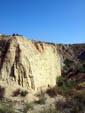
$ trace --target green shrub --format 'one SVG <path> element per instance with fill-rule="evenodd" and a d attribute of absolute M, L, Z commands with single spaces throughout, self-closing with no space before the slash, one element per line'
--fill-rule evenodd
<path fill-rule="evenodd" d="M 57 78 L 57 84 L 58 86 L 62 86 L 66 80 L 66 78 L 62 76 L 61 76 Z"/>
<path fill-rule="evenodd" d="M 23 91 L 20 89 L 18 89 L 13 92 L 13 96 L 19 96 L 19 95 L 23 97 L 25 97 L 28 93 L 28 91 L 27 90 L 23 90 Z"/>
<path fill-rule="evenodd" d="M 84 64 L 79 64 L 77 67 L 77 73 L 85 73 L 85 68 Z"/>
<path fill-rule="evenodd" d="M 76 81 L 74 80 L 68 80 L 65 78 L 61 76 L 62 77 L 59 77 L 57 82 L 57 86 L 55 87 L 57 92 L 60 94 L 64 95 L 65 96 L 70 94 L 68 93 L 70 93 L 72 89 L 76 87 Z"/>
<path fill-rule="evenodd" d="M 15 32 L 14 34 L 13 32 L 12 36 L 16 36 Z"/>
<path fill-rule="evenodd" d="M 23 91 L 22 90 L 20 95 L 24 97 L 25 96 L 28 94 L 28 91 L 26 90 Z"/>
<path fill-rule="evenodd" d="M 23 36 L 21 35 L 17 33 L 18 34 L 13 33 L 12 36 Z"/>
<path fill-rule="evenodd" d="M 53 88 L 47 90 L 46 93 L 51 97 L 57 96 L 58 93 L 64 96 L 68 96 L 67 95 L 71 94 L 71 92 L 75 87 L 76 89 L 77 83 L 75 80 L 71 80 L 66 78 L 62 76 L 61 76 L 57 78 L 57 85 Z"/>
<path fill-rule="evenodd" d="M 67 59 L 65 59 L 64 64 L 68 67 L 70 67 L 74 62 L 74 61 Z"/>

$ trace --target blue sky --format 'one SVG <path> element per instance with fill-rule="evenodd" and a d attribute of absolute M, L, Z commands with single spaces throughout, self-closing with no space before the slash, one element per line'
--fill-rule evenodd
<path fill-rule="evenodd" d="M 17 33 L 29 38 L 29 39 L 38 40 L 49 42 L 62 43 L 85 43 L 85 0 L 0 0 L 0 33 L 8 34 Z"/>

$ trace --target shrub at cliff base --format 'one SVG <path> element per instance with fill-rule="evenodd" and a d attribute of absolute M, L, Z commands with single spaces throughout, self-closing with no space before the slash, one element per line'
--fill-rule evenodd
<path fill-rule="evenodd" d="M 73 88 L 75 88 L 77 84 L 75 80 L 69 80 L 71 79 L 68 80 L 65 78 L 61 76 L 61 77 L 58 78 L 57 82 L 57 86 L 55 88 L 57 92 L 58 93 L 65 96 L 69 95 L 69 94 Z"/>
<path fill-rule="evenodd" d="M 59 111 L 63 112 L 64 113 L 85 113 L 85 95 L 83 94 L 77 94 L 77 92 L 75 96 L 74 94 L 71 98 L 67 99 L 65 100 L 67 101 L 63 101 L 61 100 L 57 102 L 56 103 L 56 110 Z"/>

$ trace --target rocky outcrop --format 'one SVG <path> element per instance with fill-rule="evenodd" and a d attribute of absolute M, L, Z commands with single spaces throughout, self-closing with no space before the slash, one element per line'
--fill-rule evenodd
<path fill-rule="evenodd" d="M 60 54 L 61 55 L 62 55 L 64 59 L 69 59 L 75 62 L 75 63 L 79 63 L 83 61 L 84 63 L 85 59 L 85 44 L 58 44 L 58 46 L 57 44 L 58 50 Z"/>
<path fill-rule="evenodd" d="M 85 83 L 85 44 L 83 43 L 81 44 L 61 44 L 57 45 L 60 56 L 61 65 L 62 69 L 62 76 L 66 76 L 69 80 L 70 77 L 70 79 L 74 79 L 79 82 L 80 82 L 84 81 Z"/>
<path fill-rule="evenodd" d="M 13 81 L 14 84 L 14 81 L 17 85 L 18 84 L 23 87 L 32 89 L 37 90 L 46 87 L 50 86 L 54 86 L 56 83 L 56 81 L 57 77 L 61 75 L 60 57 L 59 56 L 57 49 L 58 48 L 54 45 L 56 44 L 52 44 L 41 42 L 40 42 L 29 40 L 21 36 L 0 36 L 0 80 L 2 81 L 6 81 L 8 84 Z"/>

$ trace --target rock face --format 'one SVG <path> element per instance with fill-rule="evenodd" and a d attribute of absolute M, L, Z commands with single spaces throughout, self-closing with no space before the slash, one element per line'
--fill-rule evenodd
<path fill-rule="evenodd" d="M 61 75 L 61 70 L 59 54 L 58 55 L 57 46 L 56 48 L 55 44 L 51 44 L 47 43 L 34 41 L 23 38 L 25 37 L 19 36 L 12 36 L 14 37 L 8 36 L 0 36 L 0 79 L 1 81 L 5 81 L 8 83 L 12 82 L 12 81 L 18 84 L 23 87 L 32 89 L 37 90 L 44 87 L 53 86 L 56 84 L 56 78 Z"/>
<path fill-rule="evenodd" d="M 83 44 L 58 44 L 57 46 L 60 56 L 61 65 L 62 71 L 62 75 L 65 76 L 69 79 L 75 79 L 75 80 L 80 82 L 78 83 L 85 82 L 85 43 L 81 43 Z"/>
<path fill-rule="evenodd" d="M 64 59 L 68 59 L 72 60 L 76 63 L 80 63 L 85 62 L 85 44 L 83 43 L 81 44 L 59 44 L 57 45 L 58 49 L 59 52 L 61 56 L 63 56 Z"/>

